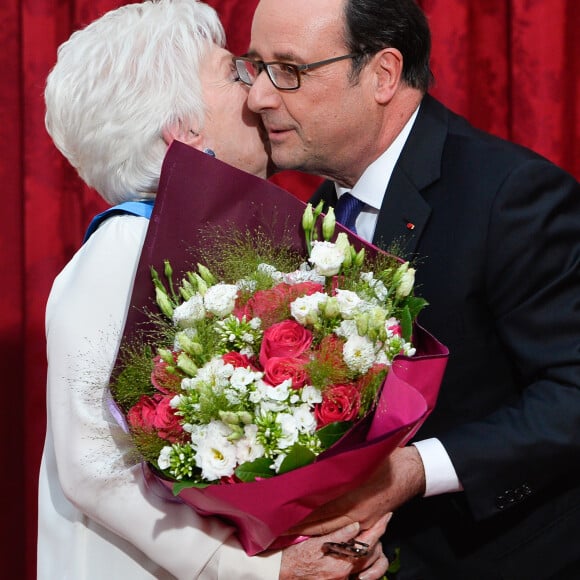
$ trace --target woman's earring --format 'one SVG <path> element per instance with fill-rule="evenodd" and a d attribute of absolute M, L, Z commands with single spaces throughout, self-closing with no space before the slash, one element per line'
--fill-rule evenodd
<path fill-rule="evenodd" d="M 216 156 L 215 152 L 211 149 L 210 148 L 206 148 L 202 151 L 205 153 L 211 156 L 212 157 L 216 157 Z"/>

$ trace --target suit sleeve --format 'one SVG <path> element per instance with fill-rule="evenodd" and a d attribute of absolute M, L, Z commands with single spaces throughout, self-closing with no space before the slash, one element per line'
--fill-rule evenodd
<path fill-rule="evenodd" d="M 112 218 L 103 224 L 71 261 L 55 281 L 47 307 L 48 407 L 60 484 L 68 500 L 84 514 L 113 533 L 112 538 L 119 537 L 138 548 L 144 556 L 179 579 L 258 578 L 278 578 L 280 554 L 262 558 L 248 558 L 233 535 L 233 529 L 217 519 L 200 517 L 192 509 L 168 498 L 146 480 L 145 473 L 134 454 L 131 443 L 110 415 L 106 401 L 108 377 L 114 363 L 131 293 L 131 287 L 147 224 L 142 218 L 125 216 Z"/>
<path fill-rule="evenodd" d="M 520 393 L 506 396 L 503 406 L 481 420 L 458 427 L 440 437 L 453 462 L 473 513 L 477 519 L 488 517 L 543 493 L 552 485 L 563 483 L 572 471 L 577 474 L 580 454 L 580 187 L 572 177 L 546 161 L 535 158 L 521 163 L 507 178 L 498 191 L 489 218 L 485 291 L 496 329 L 511 361 Z M 490 359 L 491 373 L 492 379 L 494 361 Z"/>

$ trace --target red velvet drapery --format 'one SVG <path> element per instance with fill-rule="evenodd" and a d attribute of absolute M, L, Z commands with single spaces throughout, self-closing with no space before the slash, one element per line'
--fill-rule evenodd
<path fill-rule="evenodd" d="M 3 523 L 0 541 L 4 557 L 3 565 L 13 578 L 35 578 L 36 482 L 44 431 L 44 383 L 45 379 L 44 306 L 52 280 L 78 246 L 89 218 L 104 206 L 98 197 L 84 186 L 57 153 L 44 130 L 42 93 L 44 80 L 55 59 L 57 46 L 74 31 L 108 10 L 125 3 L 118 0 L 4 0 L 0 5 L 0 64 L 4 79 L 0 87 L 0 128 L 2 132 L 0 174 L 3 202 L 0 220 L 2 290 L 0 294 L 0 359 L 4 401 L 0 423 Z M 470 3 L 463 0 L 420 0 L 433 26 L 433 69 L 437 80 L 433 93 L 452 108 L 468 117 L 476 126 L 531 147 L 580 178 L 580 53 L 576 50 L 574 36 L 580 24 L 580 4 L 575 0 L 488 0 Z M 228 33 L 230 50 L 243 53 L 248 43 L 251 16 L 258 0 L 208 0 L 219 11 Z M 318 180 L 290 173 L 276 177 L 278 182 L 305 199 Z"/>

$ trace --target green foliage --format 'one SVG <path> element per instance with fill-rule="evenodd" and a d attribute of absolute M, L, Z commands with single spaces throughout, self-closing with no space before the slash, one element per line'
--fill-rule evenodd
<path fill-rule="evenodd" d="M 111 378 L 110 390 L 115 400 L 126 413 L 133 405 L 135 405 L 142 395 L 149 395 L 154 393 L 154 389 L 151 383 L 151 373 L 153 368 L 152 353 L 150 346 L 141 344 L 136 346 L 128 346 L 122 351 L 120 356 L 123 363 L 120 368 L 124 369 L 115 377 Z"/>
<path fill-rule="evenodd" d="M 295 444 L 290 449 L 287 455 L 281 463 L 278 473 L 280 474 L 285 473 L 312 463 L 316 459 L 316 454 L 309 449 L 301 445 Z"/>
<path fill-rule="evenodd" d="M 144 460 L 156 466 L 161 449 L 169 444 L 166 440 L 162 439 L 155 433 L 148 433 L 141 430 L 133 429 L 132 432 L 133 440 L 137 449 L 142 456 Z"/>
<path fill-rule="evenodd" d="M 247 482 L 254 481 L 258 478 L 271 478 L 274 474 L 269 467 L 272 461 L 267 458 L 263 457 L 251 462 L 247 462 L 240 465 L 235 471 L 236 476 L 243 482 Z"/>
<path fill-rule="evenodd" d="M 258 290 L 272 287 L 273 282 L 269 276 L 256 271 L 259 264 L 267 263 L 280 271 L 289 272 L 294 270 L 305 260 L 299 253 L 291 249 L 289 244 L 281 243 L 282 235 L 276 236 L 276 241 L 259 228 L 252 231 L 239 231 L 234 228 L 221 227 L 210 232 L 207 243 L 202 243 L 202 262 L 221 280 L 231 283 L 246 278 L 255 280 Z"/>
<path fill-rule="evenodd" d="M 335 443 L 352 427 L 353 423 L 348 421 L 343 421 L 339 422 L 334 422 L 325 426 L 317 431 L 316 434 L 321 442 L 322 446 L 326 449 Z"/>

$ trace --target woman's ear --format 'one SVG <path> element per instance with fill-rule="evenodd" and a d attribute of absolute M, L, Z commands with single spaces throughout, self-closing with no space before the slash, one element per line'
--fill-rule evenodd
<path fill-rule="evenodd" d="M 374 60 L 375 86 L 375 98 L 379 104 L 386 104 L 392 99 L 400 85 L 402 77 L 403 67 L 403 58 L 401 53 L 397 49 L 391 48 L 385 48 L 375 55 Z"/>
<path fill-rule="evenodd" d="M 200 149 L 202 148 L 202 136 L 194 130 L 186 127 L 181 122 L 177 122 L 168 126 L 167 126 L 162 129 L 162 137 L 168 147 L 175 140 L 179 141 L 193 147 Z"/>

